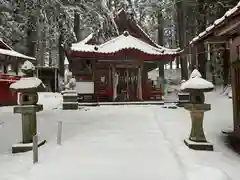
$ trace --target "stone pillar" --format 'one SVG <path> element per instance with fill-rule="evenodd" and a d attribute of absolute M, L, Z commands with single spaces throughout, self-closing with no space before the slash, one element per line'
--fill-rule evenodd
<path fill-rule="evenodd" d="M 36 135 L 37 133 L 36 117 L 36 113 L 27 113 L 23 112 L 22 115 L 22 140 L 23 142 L 21 143 L 32 143 L 32 139 L 33 135 Z"/>
<path fill-rule="evenodd" d="M 205 136 L 203 128 L 203 121 L 204 115 L 204 111 L 191 111 L 190 113 L 192 122 L 192 126 L 190 135 L 189 139 L 196 142 L 207 142 Z"/>

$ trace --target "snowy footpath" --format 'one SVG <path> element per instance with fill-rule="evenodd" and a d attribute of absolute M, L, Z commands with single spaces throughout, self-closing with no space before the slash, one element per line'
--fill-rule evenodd
<path fill-rule="evenodd" d="M 22 154 L 14 155 L 7 153 L 0 154 L 0 170 L 1 180 L 64 180 L 68 179 L 75 180 L 153 180 L 159 180 L 163 179 L 168 180 L 226 180 L 228 179 L 239 180 L 238 174 L 240 167 L 240 157 L 230 150 L 225 144 L 220 131 L 225 128 L 231 128 L 232 120 L 231 100 L 213 93 L 208 99 L 212 104 L 212 111 L 206 113 L 204 123 L 207 139 L 213 143 L 215 149 L 213 152 L 195 151 L 188 149 L 183 142 L 184 138 L 188 137 L 191 125 L 189 113 L 182 108 L 176 109 L 165 109 L 160 106 L 104 106 L 87 108 L 77 111 L 69 111 L 53 110 L 41 116 L 42 120 L 40 126 L 40 135 L 48 140 L 47 144 L 39 149 L 39 164 L 32 165 L 32 152 Z M 60 146 L 56 144 L 56 129 L 58 120 L 63 120 L 63 140 Z"/>

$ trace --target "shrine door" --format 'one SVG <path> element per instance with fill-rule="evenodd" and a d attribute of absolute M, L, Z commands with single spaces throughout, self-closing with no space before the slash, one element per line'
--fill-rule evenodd
<path fill-rule="evenodd" d="M 121 100 L 126 100 L 133 101 L 137 100 L 137 72 L 138 72 L 136 68 L 120 68 L 116 70 L 118 71 L 119 79 L 117 90 L 117 96 L 120 97 Z"/>

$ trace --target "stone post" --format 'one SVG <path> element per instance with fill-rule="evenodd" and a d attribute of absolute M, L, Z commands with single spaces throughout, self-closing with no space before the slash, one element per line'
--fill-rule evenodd
<path fill-rule="evenodd" d="M 207 142 L 205 136 L 203 129 L 203 122 L 204 112 L 202 111 L 191 111 L 190 113 L 191 117 L 192 125 L 191 131 L 189 139 L 193 141 L 200 142 Z"/>
<path fill-rule="evenodd" d="M 33 135 L 36 135 L 37 133 L 36 116 L 36 114 L 34 113 L 22 112 L 22 139 L 23 143 L 32 143 L 32 139 Z"/>

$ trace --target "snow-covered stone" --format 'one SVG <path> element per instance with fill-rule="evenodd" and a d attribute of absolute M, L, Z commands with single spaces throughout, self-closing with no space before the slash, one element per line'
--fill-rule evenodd
<path fill-rule="evenodd" d="M 35 66 L 33 65 L 34 64 L 29 61 L 25 61 L 21 68 L 21 70 L 28 71 L 26 70 L 30 70 L 35 71 Z"/>
<path fill-rule="evenodd" d="M 202 77 L 201 73 L 196 69 L 194 69 L 191 74 L 190 77 L 190 79 L 196 77 Z"/>
<path fill-rule="evenodd" d="M 25 77 L 27 78 L 22 78 L 18 81 L 10 85 L 10 89 L 17 90 L 15 91 L 20 91 L 28 89 L 36 89 L 42 87 L 40 88 L 45 88 L 45 86 L 39 78 L 35 77 Z"/>
<path fill-rule="evenodd" d="M 66 56 L 64 60 L 64 65 L 69 65 L 69 62 Z"/>
<path fill-rule="evenodd" d="M 189 80 L 182 84 L 180 89 L 182 90 L 189 89 L 196 89 L 200 90 L 203 89 L 201 90 L 206 89 L 213 89 L 214 87 L 214 85 L 210 82 L 200 77 L 196 76 L 197 77 L 190 78 Z"/>

